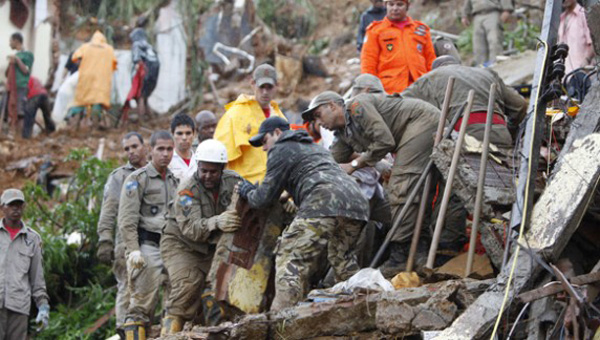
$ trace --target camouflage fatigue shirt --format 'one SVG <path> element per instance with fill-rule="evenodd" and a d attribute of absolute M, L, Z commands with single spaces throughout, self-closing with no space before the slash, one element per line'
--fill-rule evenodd
<path fill-rule="evenodd" d="M 154 233 L 161 233 L 165 223 L 165 216 L 169 203 L 174 197 L 178 183 L 171 171 L 167 169 L 165 179 L 156 169 L 151 162 L 144 167 L 135 171 L 127 177 L 122 189 L 120 199 L 120 205 L 118 215 L 118 225 L 126 247 L 126 254 L 139 249 L 138 227 Z"/>
<path fill-rule="evenodd" d="M 422 76 L 403 92 L 402 97 L 420 99 L 427 102 L 440 109 L 442 108 L 444 97 L 449 77 L 455 77 L 455 82 L 453 88 L 453 93 L 448 118 L 449 122 L 459 110 L 463 109 L 470 90 L 474 90 L 474 98 L 472 112 L 487 112 L 490 85 L 497 84 L 495 99 L 494 112 L 504 116 L 510 128 L 517 127 L 525 115 L 527 106 L 525 99 L 518 94 L 515 90 L 505 85 L 503 81 L 493 70 L 459 65 L 447 65 L 438 68 Z"/>
<path fill-rule="evenodd" d="M 331 147 L 333 158 L 340 163 L 347 163 L 354 152 L 363 153 L 364 160 L 368 166 L 373 166 L 387 154 L 396 152 L 402 147 L 404 142 L 416 136 L 436 129 L 439 119 L 440 111 L 430 104 L 420 100 L 404 98 L 398 94 L 391 95 L 379 94 L 361 94 L 347 101 L 345 109 L 346 126 L 342 129 L 334 131 L 335 139 Z"/>
<path fill-rule="evenodd" d="M 305 130 L 293 131 L 284 132 L 268 153 L 267 172 L 263 182 L 259 187 L 248 194 L 248 200 L 251 207 L 256 208 L 264 208 L 278 199 L 284 189 L 291 194 L 298 209 L 297 218 L 335 217 L 340 216 L 362 221 L 366 221 L 369 216 L 369 204 L 355 181 L 343 171 L 333 159 L 328 151 L 313 142 L 311 138 Z"/>
<path fill-rule="evenodd" d="M 128 162 L 127 164 L 112 171 L 108 178 L 104 188 L 103 201 L 97 228 L 97 232 L 99 237 L 99 243 L 107 242 L 112 245 L 121 243 L 120 231 L 116 228 L 117 224 L 118 210 L 121 191 L 125 178 L 137 169 Z M 116 230 L 116 238 L 115 235 L 115 228 Z"/>
<path fill-rule="evenodd" d="M 167 224 L 164 230 L 164 235 L 173 235 L 182 241 L 193 250 L 205 254 L 209 252 L 209 244 L 216 244 L 221 234 L 219 230 L 210 227 L 216 223 L 215 218 L 227 209 L 234 191 L 234 186 L 243 179 L 236 172 L 228 170 L 224 170 L 221 177 L 218 193 L 216 200 L 212 192 L 204 187 L 201 183 L 197 172 L 192 176 L 183 181 L 178 188 L 178 192 L 174 200 L 171 202 L 167 218 Z"/>
<path fill-rule="evenodd" d="M 465 0 L 463 7 L 462 14 L 466 17 L 470 17 L 476 15 L 480 13 L 486 13 L 490 11 L 513 11 L 514 7 L 513 6 L 512 0 Z"/>

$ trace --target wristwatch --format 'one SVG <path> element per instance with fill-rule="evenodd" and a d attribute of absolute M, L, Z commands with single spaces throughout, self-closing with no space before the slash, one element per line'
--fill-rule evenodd
<path fill-rule="evenodd" d="M 358 160 L 356 159 L 354 159 L 350 164 L 352 168 L 357 169 L 358 167 Z"/>

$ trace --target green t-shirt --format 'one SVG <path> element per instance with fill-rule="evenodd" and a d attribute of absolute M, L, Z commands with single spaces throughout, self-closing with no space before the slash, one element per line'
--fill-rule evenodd
<path fill-rule="evenodd" d="M 32 53 L 28 51 L 23 50 L 16 53 L 17 58 L 18 58 L 27 66 L 29 70 L 29 74 L 24 74 L 19 67 L 15 63 L 16 69 L 15 76 L 16 80 L 16 84 L 18 88 L 24 88 L 28 86 L 31 71 L 34 59 L 34 57 Z"/>

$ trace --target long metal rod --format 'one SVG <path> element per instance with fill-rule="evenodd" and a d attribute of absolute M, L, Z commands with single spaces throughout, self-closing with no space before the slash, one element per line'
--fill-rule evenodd
<path fill-rule="evenodd" d="M 465 277 L 468 277 L 472 271 L 473 261 L 476 245 L 481 213 L 481 207 L 483 202 L 483 198 L 486 174 L 489 151 L 490 137 L 494 111 L 495 98 L 496 84 L 492 84 L 490 87 L 487 114 L 482 149 L 482 154 L 480 163 L 480 167 L 474 211 L 473 222 L 471 230 L 470 241 L 469 245 L 467 262 L 466 266 Z"/>
<path fill-rule="evenodd" d="M 390 242 L 394 234 L 400 225 L 400 223 L 404 218 L 409 208 L 426 179 L 433 166 L 434 161 L 430 159 L 426 166 L 425 166 L 422 174 L 410 194 L 401 210 L 397 210 L 393 218 L 392 228 L 387 234 L 383 243 L 380 247 L 377 253 L 371 262 L 370 267 L 374 268 L 379 262 Z M 453 127 L 461 116 L 460 112 L 456 112 L 458 113 L 453 117 L 452 121 L 445 131 L 442 139 L 445 139 L 449 137 L 453 129 Z"/>
<path fill-rule="evenodd" d="M 407 262 L 406 269 L 407 272 L 411 272 L 413 269 L 419 240 L 421 233 L 429 198 L 429 193 L 431 186 L 432 178 L 432 174 L 429 173 L 425 182 L 422 195 L 416 223 L 412 238 L 411 245 Z M 441 141 L 451 101 L 455 79 L 454 77 L 450 77 L 448 80 L 443 104 L 434 141 L 434 148 Z"/>
<path fill-rule="evenodd" d="M 436 223 L 431 245 L 428 256 L 426 267 L 433 270 L 434 263 L 439 242 L 451 194 L 452 184 L 453 186 L 454 176 L 457 170 L 459 161 L 460 154 L 469 119 L 474 97 L 474 91 L 470 90 L 468 94 L 467 106 L 463 115 L 463 117 L 451 164 L 440 208 Z"/>

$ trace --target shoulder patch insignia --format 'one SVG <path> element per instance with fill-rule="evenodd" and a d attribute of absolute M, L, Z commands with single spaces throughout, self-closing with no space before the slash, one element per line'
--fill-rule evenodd
<path fill-rule="evenodd" d="M 181 196 L 188 196 L 193 197 L 194 195 L 192 191 L 187 189 L 183 190 L 178 193 L 180 197 Z"/>
<path fill-rule="evenodd" d="M 392 50 L 393 52 L 393 44 L 390 43 L 386 45 L 387 50 L 391 52 Z"/>
<path fill-rule="evenodd" d="M 421 53 L 423 52 L 423 48 L 422 44 L 418 43 L 417 46 L 417 50 Z"/>
<path fill-rule="evenodd" d="M 139 184 L 137 181 L 130 181 L 126 183 L 125 187 L 127 196 L 130 197 L 132 197 L 136 192 L 138 188 Z"/>
<path fill-rule="evenodd" d="M 362 115 L 363 111 L 362 107 L 359 102 L 356 101 L 352 103 L 350 107 L 350 112 L 352 116 Z"/>
<path fill-rule="evenodd" d="M 191 211 L 192 203 L 192 197 L 187 195 L 181 195 L 179 199 L 179 204 L 181 207 L 182 212 L 185 217 L 187 217 Z M 187 191 L 189 190 L 185 190 L 183 191 Z"/>

